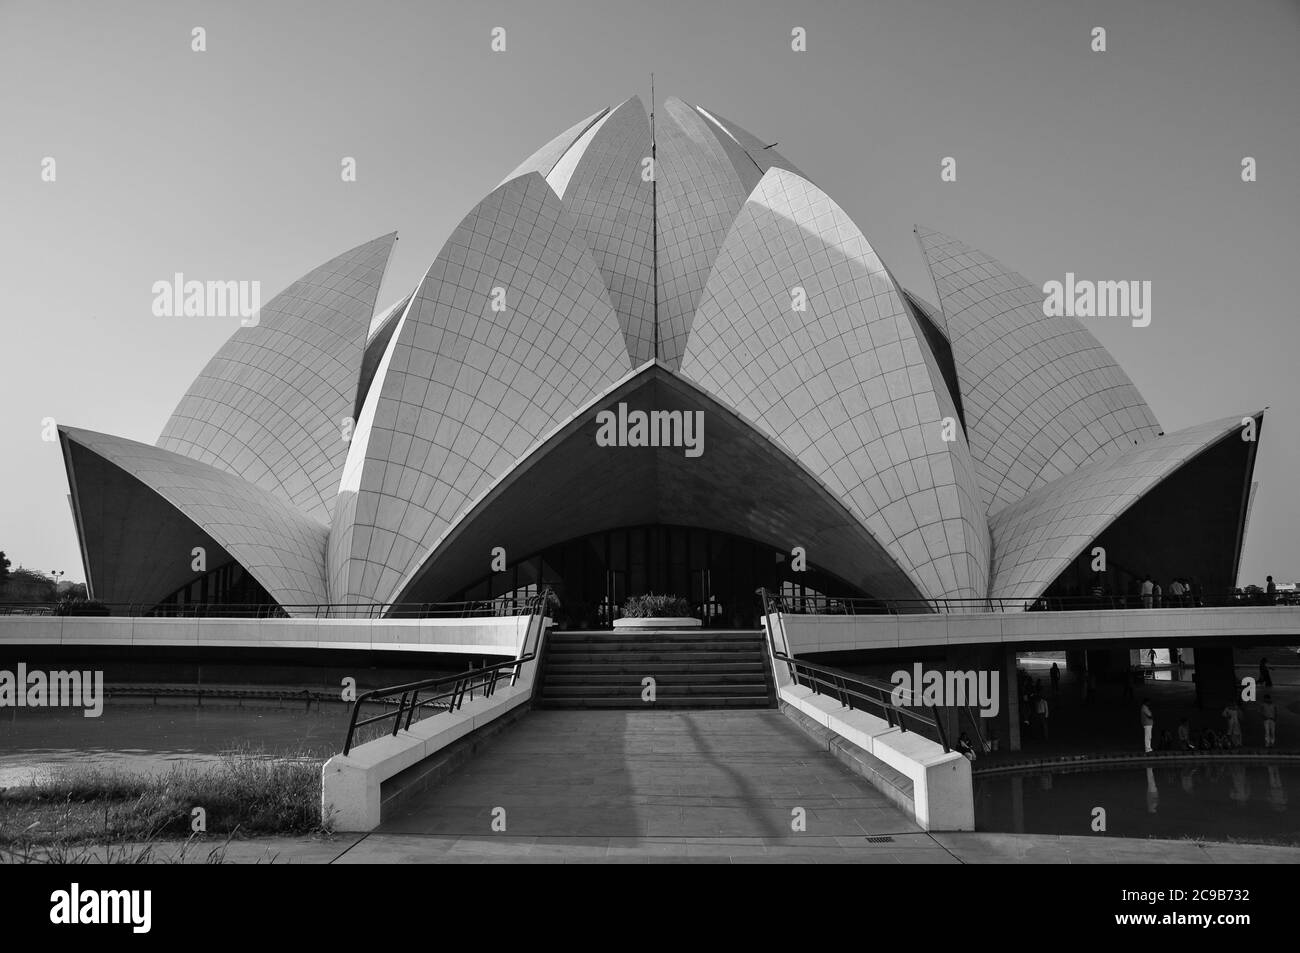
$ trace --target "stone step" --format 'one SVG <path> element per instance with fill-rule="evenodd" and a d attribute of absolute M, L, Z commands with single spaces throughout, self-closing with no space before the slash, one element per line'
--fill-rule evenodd
<path fill-rule="evenodd" d="M 640 675 L 661 673 L 698 673 L 703 671 L 697 663 L 683 662 L 660 662 L 628 663 L 621 660 L 603 663 L 572 663 L 561 665 L 554 665 L 548 661 L 543 673 L 543 682 L 553 674 L 581 675 L 615 675 L 619 674 Z M 738 674 L 755 672 L 760 673 L 766 672 L 763 661 L 737 662 L 708 667 L 707 672 Z"/>
<path fill-rule="evenodd" d="M 728 653 L 647 651 L 645 652 L 547 654 L 547 665 L 564 666 L 595 663 L 602 664 L 647 664 L 656 662 L 677 663 L 689 663 L 703 667 L 715 664 L 730 665 L 740 663 L 762 663 L 763 655 L 757 652 L 734 652 Z"/>
<path fill-rule="evenodd" d="M 765 695 L 748 696 L 718 696 L 660 697 L 653 703 L 629 700 L 622 698 L 588 698 L 557 701 L 542 698 L 534 702 L 536 707 L 555 709 L 613 709 L 636 710 L 659 709 L 700 709 L 723 708 L 764 709 L 772 707 L 769 697 Z"/>
<path fill-rule="evenodd" d="M 643 641 L 633 642 L 606 643 L 596 642 L 582 642 L 555 644 L 548 644 L 547 650 L 557 655 L 590 652 L 610 653 L 644 651 L 672 651 L 695 652 L 703 651 L 720 652 L 761 652 L 764 648 L 761 642 L 751 640 L 726 642 L 710 641 Z"/>
<path fill-rule="evenodd" d="M 648 707 L 694 709 L 721 708 L 771 708 L 775 702 L 766 661 L 764 635 L 750 631 L 699 630 L 680 632 L 649 632 L 643 631 L 550 633 L 535 702 L 539 707 L 643 709 Z M 656 703 L 642 702 L 642 680 L 648 675 L 656 680 Z"/>
<path fill-rule="evenodd" d="M 660 685 L 721 684 L 739 683 L 752 684 L 765 683 L 765 673 L 760 670 L 741 673 L 715 671 L 660 674 L 650 670 L 637 674 L 570 674 L 562 672 L 548 672 L 544 681 L 546 686 L 583 685 L 634 685 L 639 688 L 642 679 L 647 675 L 654 676 Z"/>
<path fill-rule="evenodd" d="M 762 642 L 764 637 L 761 633 L 747 632 L 729 632 L 717 630 L 698 630 L 694 631 L 632 632 L 553 632 L 548 635 L 548 646 L 582 643 L 595 643 L 614 644 L 630 642 L 663 641 L 695 642 L 702 641 L 729 642 Z"/>
<path fill-rule="evenodd" d="M 655 693 L 657 697 L 718 696 L 766 696 L 766 683 L 761 680 L 757 682 L 724 685 L 716 684 L 677 685 L 656 681 Z M 611 685 L 603 686 L 583 685 L 559 686 L 548 684 L 543 688 L 542 698 L 550 700 L 618 697 L 630 699 L 639 699 L 644 688 L 638 683 L 633 685 Z"/>

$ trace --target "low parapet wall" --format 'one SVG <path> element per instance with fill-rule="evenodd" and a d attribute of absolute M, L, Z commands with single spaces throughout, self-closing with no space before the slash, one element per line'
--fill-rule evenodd
<path fill-rule="evenodd" d="M 1051 611 L 964 612 L 852 615 L 773 614 L 780 619 L 792 655 L 850 651 L 987 644 L 1054 643 L 1058 644 L 1132 641 L 1137 646 L 1174 644 L 1194 647 L 1198 640 L 1233 638 L 1266 639 L 1300 638 L 1300 605 L 1181 608 Z"/>
<path fill-rule="evenodd" d="M 766 642 L 783 710 L 793 711 L 830 732 L 863 754 L 858 758 L 849 757 L 846 762 L 859 761 L 852 768 L 927 830 L 963 831 L 974 830 L 974 806 L 971 762 L 957 751 L 944 751 L 942 746 L 914 731 L 904 731 L 867 712 L 847 708 L 833 697 L 795 683 L 788 666 L 770 657 L 773 640 L 789 658 L 787 635 L 782 628 L 780 615 L 771 615 L 764 623 L 774 626 Z M 897 780 L 900 776 L 910 782 L 910 788 Z"/>
<path fill-rule="evenodd" d="M 534 627 L 521 626 L 518 639 L 508 654 L 517 658 L 532 654 L 533 660 L 522 663 L 516 683 L 499 685 L 491 696 L 465 700 L 458 710 L 434 714 L 393 735 L 387 735 L 353 748 L 347 755 L 335 755 L 322 766 L 322 819 L 339 831 L 358 832 L 374 830 L 386 812 L 435 781 L 448 764 L 449 753 L 457 746 L 480 740 L 529 705 L 550 620 L 522 616 L 521 622 L 532 622 Z"/>
<path fill-rule="evenodd" d="M 0 645 L 174 647 L 363 650 L 516 656 L 531 616 L 465 618 L 379 619 L 284 619 L 42 616 L 0 615 Z"/>
<path fill-rule="evenodd" d="M 886 780 L 887 772 L 857 771 L 903 810 L 910 812 L 917 823 L 926 830 L 964 831 L 974 829 L 974 809 L 971 762 L 956 751 L 944 752 L 941 746 L 915 732 L 905 732 L 866 712 L 847 709 L 829 696 L 814 693 L 809 687 L 785 685 L 780 688 L 781 702 L 820 725 L 910 781 L 910 800 L 904 787 Z"/>

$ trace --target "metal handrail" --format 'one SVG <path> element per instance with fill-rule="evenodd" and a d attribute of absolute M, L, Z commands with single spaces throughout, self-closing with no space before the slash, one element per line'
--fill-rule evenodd
<path fill-rule="evenodd" d="M 951 750 L 943 720 L 936 715 L 934 706 L 917 702 L 914 694 L 910 699 L 914 707 L 896 705 L 893 700 L 896 687 L 885 681 L 797 659 L 776 646 L 772 616 L 782 610 L 768 590 L 761 588 L 756 591 L 761 600 L 769 649 L 773 660 L 787 665 L 794 681 L 812 689 L 814 694 L 832 694 L 844 707 L 854 710 L 861 708 L 854 701 L 863 702 L 870 710 L 879 711 L 889 725 L 905 732 L 910 721 L 918 733 L 929 737 L 929 729 L 946 754 Z"/>
<path fill-rule="evenodd" d="M 927 613 L 1124 610 L 1146 608 L 1143 596 L 1042 596 L 1034 598 L 989 597 L 968 599 L 958 598 L 883 599 L 864 597 L 844 597 L 815 594 L 804 596 L 789 596 L 763 589 L 766 598 L 779 608 L 775 610 L 792 615 L 891 615 Z M 1289 591 L 1275 593 L 1271 598 L 1266 594 L 1233 590 L 1226 592 L 1202 593 L 1177 597 L 1165 592 L 1159 605 L 1151 608 L 1220 608 L 1274 606 L 1280 607 L 1300 604 L 1300 595 Z"/>
<path fill-rule="evenodd" d="M 529 639 L 529 634 L 525 635 L 524 652 L 518 657 L 464 672 L 364 692 L 354 701 L 343 749 L 344 756 L 350 752 L 357 729 L 389 718 L 393 719 L 392 737 L 402 729 L 409 729 L 418 710 L 455 711 L 461 708 L 467 694 L 472 701 L 476 689 L 482 689 L 482 698 L 491 697 L 509 668 L 509 685 L 516 685 L 523 664 L 534 661 L 544 619 L 553 594 L 549 587 L 544 587 L 539 593 L 526 599 L 530 616 L 535 616 L 539 629 L 537 638 Z M 399 698 L 396 709 L 359 720 L 362 705 L 380 703 L 391 705 L 394 697 Z M 431 693 L 421 701 L 421 693 Z M 529 631 L 534 623 L 530 619 Z"/>

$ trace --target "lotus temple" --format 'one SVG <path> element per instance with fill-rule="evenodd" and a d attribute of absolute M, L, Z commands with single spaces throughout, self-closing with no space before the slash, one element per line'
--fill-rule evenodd
<path fill-rule="evenodd" d="M 418 285 L 390 303 L 376 300 L 397 234 L 370 239 L 307 273 L 265 304 L 255 325 L 238 328 L 180 399 L 154 446 L 66 426 L 59 433 L 90 594 L 111 607 L 199 613 L 225 606 L 269 607 L 286 616 L 386 617 L 420 604 L 517 598 L 549 586 L 560 595 L 559 618 L 578 628 L 606 627 L 629 594 L 680 593 L 706 627 L 756 627 L 759 587 L 797 603 L 835 597 L 922 613 L 956 605 L 973 612 L 1135 592 L 1143 577 L 1192 579 L 1207 594 L 1236 585 L 1262 411 L 1225 407 L 1224 418 L 1166 434 L 1133 382 L 1079 320 L 1045 316 L 1040 286 L 958 239 L 921 226 L 914 233 L 934 288 L 902 288 L 860 227 L 807 173 L 722 114 L 669 97 L 652 118 L 636 96 L 576 123 L 526 159 L 463 217 Z M 599 440 L 602 413 L 664 422 L 665 440 Z M 684 453 L 671 426 L 699 421 L 698 452 Z"/>
<path fill-rule="evenodd" d="M 1069 309 L 1045 306 L 1043 286 L 956 237 L 917 225 L 916 250 L 931 280 L 903 288 L 863 231 L 812 176 L 722 114 L 669 97 L 650 113 L 636 96 L 576 123 L 523 161 L 463 216 L 415 288 L 381 292 L 396 233 L 367 240 L 303 275 L 234 332 L 187 389 L 153 445 L 62 425 L 58 434 L 95 618 L 0 612 L 0 646 L 24 659 L 105 668 L 111 698 L 175 691 L 277 705 L 309 683 L 323 706 L 349 703 L 336 754 L 322 768 L 322 810 L 342 831 L 489 832 L 486 805 L 511 805 L 511 831 L 537 837 L 743 836 L 784 844 L 795 783 L 827 792 L 811 816 L 825 837 L 926 830 L 1059 831 L 1087 815 L 1064 792 L 1024 781 L 1047 758 L 1083 758 L 1137 765 L 1138 821 L 1115 814 L 1117 830 L 1159 832 L 1157 756 L 1203 757 L 1153 749 L 1152 726 L 1215 726 L 1263 655 L 1300 643 L 1300 605 L 1251 602 L 1237 586 L 1263 411 L 1228 406 L 1220 419 L 1167 433 L 1129 376 Z M 1135 686 L 1156 700 L 1141 725 Z M 1254 790 L 1282 790 L 1272 764 Z M 1248 703 L 1247 734 L 1254 740 L 1261 717 Z"/>

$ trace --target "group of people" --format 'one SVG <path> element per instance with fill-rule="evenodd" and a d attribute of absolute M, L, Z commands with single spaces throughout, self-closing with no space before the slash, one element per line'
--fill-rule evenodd
<path fill-rule="evenodd" d="M 1139 589 L 1143 608 L 1182 607 L 1195 607 L 1200 605 L 1200 591 L 1191 578 L 1176 578 L 1170 583 L 1167 596 L 1159 583 L 1152 580 L 1151 576 L 1145 575 L 1142 580 Z"/>
<path fill-rule="evenodd" d="M 1225 724 L 1221 732 L 1209 726 L 1198 734 L 1194 733 L 1188 718 L 1182 718 L 1178 725 L 1176 738 L 1166 727 L 1162 732 L 1155 750 L 1205 750 L 1234 749 L 1243 747 L 1243 723 L 1245 716 L 1241 705 L 1234 699 L 1220 712 Z M 1266 749 L 1276 746 L 1276 707 L 1269 694 L 1264 694 L 1258 703 L 1258 709 L 1263 725 L 1263 744 Z M 1140 719 L 1143 730 L 1144 752 L 1152 752 L 1155 721 L 1149 699 L 1144 699 L 1140 709 Z"/>
<path fill-rule="evenodd" d="M 1032 729 L 1035 735 L 1043 741 L 1049 740 L 1050 734 L 1049 728 L 1051 713 L 1051 705 L 1044 691 L 1041 678 L 1034 678 L 1022 669 L 1017 669 L 1018 691 L 1020 699 L 1020 711 L 1024 728 L 1028 731 Z M 1058 664 L 1054 661 L 1049 672 L 1052 697 L 1059 695 L 1061 674 Z"/>

